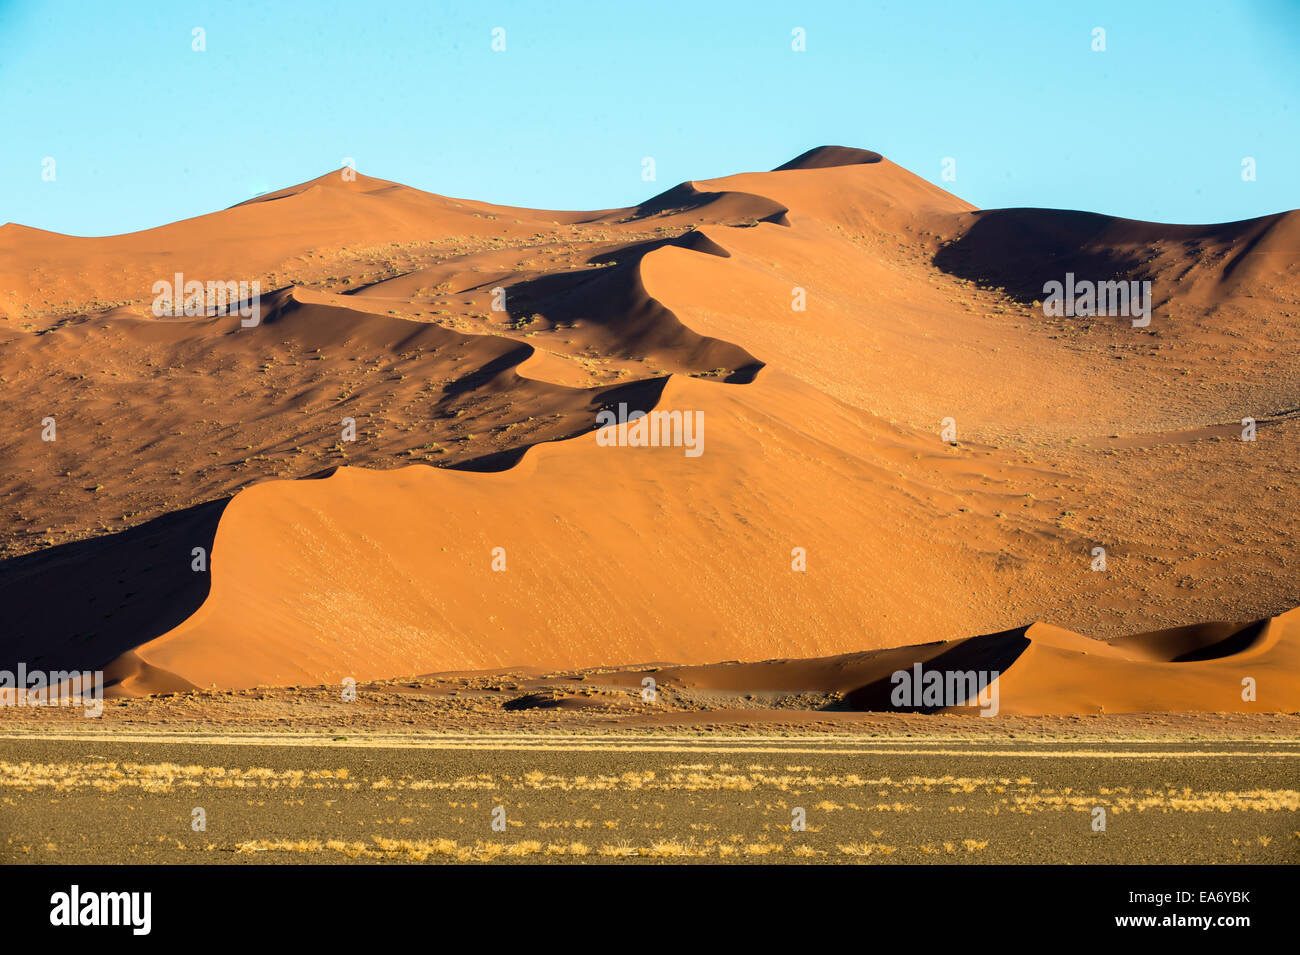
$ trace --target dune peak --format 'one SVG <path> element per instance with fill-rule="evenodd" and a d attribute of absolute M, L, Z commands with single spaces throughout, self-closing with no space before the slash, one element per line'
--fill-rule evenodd
<path fill-rule="evenodd" d="M 299 195 L 318 189 L 338 189 L 366 193 L 395 188 L 405 189 L 410 188 L 390 181 L 364 175 L 350 167 L 344 166 L 304 182 L 278 190 L 259 194 L 238 204 L 232 208 Z"/>
<path fill-rule="evenodd" d="M 774 171 L 821 168 L 878 163 L 885 157 L 873 151 L 857 148 L 832 145 L 825 145 L 810 149 L 791 160 L 777 167 Z"/>

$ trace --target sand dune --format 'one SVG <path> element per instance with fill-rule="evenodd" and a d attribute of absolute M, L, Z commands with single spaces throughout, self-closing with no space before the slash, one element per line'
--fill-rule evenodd
<path fill-rule="evenodd" d="M 895 431 L 774 371 L 743 387 L 672 377 L 654 408 L 704 414 L 704 455 L 692 458 L 681 447 L 615 448 L 599 446 L 595 435 L 534 447 L 517 466 L 498 474 L 477 474 L 417 467 L 386 473 L 347 468 L 320 482 L 263 484 L 241 493 L 225 511 L 213 547 L 213 592 L 204 608 L 181 627 L 138 650 L 143 658 L 195 682 L 305 682 L 311 674 L 329 679 L 508 665 L 575 666 L 654 659 L 700 662 L 733 656 L 808 655 L 948 634 L 950 614 L 961 614 L 965 574 L 993 582 L 995 562 L 971 554 L 961 564 L 943 563 L 907 537 L 918 522 L 933 524 L 956 553 L 963 530 L 1011 546 L 1012 536 L 986 517 L 961 515 L 943 482 L 958 478 L 962 464 L 915 436 Z M 872 448 L 854 455 L 837 449 L 840 437 L 872 433 Z M 882 484 L 871 509 L 843 509 L 840 504 Z M 933 596 L 930 606 L 918 609 L 909 593 L 919 584 Z M 329 620 L 348 619 L 348 639 L 340 646 Z M 507 571 L 490 571 L 495 547 L 505 548 Z M 792 570 L 796 546 L 807 553 L 808 572 Z M 864 563 L 863 541 L 873 541 L 883 558 Z M 213 669 L 187 669 L 198 658 Z M 232 644 L 222 635 L 236 632 L 245 637 Z M 996 480 L 995 465 L 979 467 Z M 269 574 L 282 586 L 265 587 Z"/>
<path fill-rule="evenodd" d="M 1106 643 L 1042 623 L 994 634 L 945 642 L 821 658 L 658 668 L 651 671 L 661 685 L 732 694 L 776 693 L 840 693 L 851 710 L 898 711 L 891 697 L 900 682 L 892 677 L 919 664 L 926 670 L 997 672 L 998 712 L 1010 715 L 1107 714 L 1155 712 L 1248 712 L 1292 710 L 1300 699 L 1300 609 L 1279 616 L 1245 624 L 1211 624 L 1135 635 Z M 955 705 L 904 707 L 922 712 L 979 713 L 979 699 L 967 699 Z M 1255 681 L 1255 699 L 1243 700 L 1243 683 L 1247 679 Z M 619 674 L 630 685 L 637 685 L 641 672 Z"/>
<path fill-rule="evenodd" d="M 681 184 L 629 209 L 562 213 L 491 206 L 339 171 L 202 217 L 127 236 L 79 239 L 11 225 L 0 229 L 0 364 L 12 391 L 0 448 L 12 464 L 0 487 L 6 517 L 0 595 L 12 610 L 4 656 L 110 669 L 117 692 L 362 680 L 449 670 L 858 656 L 782 666 L 780 679 L 847 681 L 864 706 L 878 666 L 949 652 L 1006 663 L 999 684 L 1008 713 L 1296 709 L 1294 669 L 1296 438 L 1300 212 L 1214 226 L 1166 226 L 1056 210 L 979 210 L 870 151 L 822 146 L 770 171 Z M 1036 305 L 1044 283 L 1067 273 L 1152 281 L 1152 325 L 1134 329 L 1127 316 L 1052 318 Z M 155 318 L 150 285 L 173 274 L 264 283 L 262 321 L 244 328 L 237 316 Z M 701 417 L 699 456 L 682 447 L 609 447 L 596 415 L 620 407 Z M 1260 703 L 1242 703 L 1240 679 L 1259 671 Z M 1258 441 L 1235 440 L 1243 416 L 1259 420 Z M 56 417 L 59 440 L 42 443 L 38 423 Z M 211 554 L 206 572 L 189 569 L 193 547 Z M 1204 621 L 1267 619 L 1253 629 Z M 1093 570 L 1096 546 L 1106 547 L 1108 568 Z"/>

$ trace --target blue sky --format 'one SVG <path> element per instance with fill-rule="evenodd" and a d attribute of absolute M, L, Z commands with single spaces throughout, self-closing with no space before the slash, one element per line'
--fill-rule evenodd
<path fill-rule="evenodd" d="M 1300 0 L 1065 2 L 748 2 L 548 3 L 466 2 L 277 3 L 95 2 L 0 0 L 0 219 L 83 236 L 132 231 L 203 213 L 323 174 L 352 156 L 361 172 L 448 195 L 543 208 L 582 209 L 629 205 L 682 180 L 771 168 L 812 146 L 830 143 L 873 149 L 981 207 L 1053 206 L 1171 222 L 1219 222 L 1300 207 Z M 640 180 L 644 156 L 657 160 L 657 183 Z M 1257 181 L 1242 182 L 1242 158 L 1255 158 Z M 943 158 L 955 158 L 956 181 L 941 181 Z M 1091 50 L 1095 27 L 1106 29 L 1106 52 Z M 793 28 L 806 30 L 806 51 L 791 50 Z M 494 27 L 505 28 L 506 51 L 491 50 Z M 206 52 L 191 50 L 195 26 L 206 31 Z M 41 179 L 44 158 L 55 159 L 55 181 Z"/>

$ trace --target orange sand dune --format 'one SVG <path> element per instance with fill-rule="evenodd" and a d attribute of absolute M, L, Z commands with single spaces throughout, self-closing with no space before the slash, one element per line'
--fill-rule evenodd
<path fill-rule="evenodd" d="M 691 458 L 682 447 L 601 447 L 595 435 L 534 448 L 510 471 L 483 475 L 416 467 L 386 474 L 343 468 L 324 481 L 262 484 L 239 494 L 223 514 L 213 547 L 212 592 L 202 609 L 177 629 L 139 649 L 141 658 L 199 684 L 278 683 L 510 665 L 573 666 L 664 658 L 696 663 L 734 656 L 809 655 L 951 635 L 952 616 L 969 617 L 965 594 L 976 579 L 981 590 L 996 586 L 999 549 L 1012 546 L 1018 533 L 981 514 L 961 514 L 950 488 L 968 466 L 999 483 L 1019 480 L 979 454 L 949 455 L 928 440 L 881 424 L 782 375 L 766 371 L 744 388 L 673 377 L 655 408 L 703 414 L 703 454 Z M 872 435 L 856 454 L 839 450 L 848 435 Z M 961 554 L 964 534 L 980 540 L 987 551 Z M 493 548 L 505 548 L 507 570 L 492 572 Z M 796 546 L 807 552 L 807 573 L 791 569 Z M 911 596 L 918 586 L 931 596 L 923 608 Z M 929 541 L 916 541 L 911 528 L 929 526 Z M 868 495 L 871 507 L 843 506 Z M 342 641 L 332 621 L 347 621 Z M 1006 492 L 991 484 L 989 502 Z"/>
<path fill-rule="evenodd" d="M 445 670 L 818 657 L 963 639 L 970 652 L 1017 651 L 1000 682 L 1010 712 L 1113 711 L 1154 680 L 1150 708 L 1233 709 L 1228 678 L 1291 661 L 1290 614 L 1252 634 L 1202 621 L 1274 618 L 1300 603 L 1295 583 L 1300 272 L 1296 212 L 1225 225 L 1171 226 L 1054 210 L 979 210 L 870 151 L 822 146 L 772 171 L 681 184 L 629 209 L 565 213 L 495 207 L 338 172 L 201 217 L 130 235 L 79 239 L 11 225 L 0 230 L 0 369 L 13 397 L 4 406 L 0 593 L 13 621 L 0 644 L 7 658 L 110 668 L 118 691 L 369 679 Z M 151 285 L 179 271 L 189 278 L 262 282 L 262 320 L 249 329 L 234 316 L 154 318 Z M 1050 316 L 1034 301 L 1063 274 L 1152 282 L 1152 323 L 1136 329 L 1127 316 Z M 612 447 L 596 416 L 620 409 L 700 415 L 699 447 Z M 1260 706 L 1294 707 L 1294 686 L 1260 677 Z M 1243 417 L 1258 422 L 1257 441 L 1238 440 Z M 58 441 L 39 438 L 46 415 L 58 419 Z M 210 553 L 209 568 L 190 569 L 193 548 Z"/>
<path fill-rule="evenodd" d="M 938 707 L 896 705 L 893 696 L 902 682 L 895 674 L 921 664 L 922 671 L 996 673 L 996 712 L 1017 715 L 1171 712 L 1291 712 L 1300 707 L 1300 608 L 1279 616 L 1247 624 L 1208 624 L 1164 632 L 1140 634 L 1104 643 L 1043 623 L 1000 633 L 945 642 L 821 658 L 649 669 L 659 685 L 730 694 L 777 693 L 841 693 L 848 707 L 856 710 L 976 713 L 993 702 L 989 691 L 982 707 L 978 697 Z M 613 676 L 631 686 L 639 685 L 644 673 L 633 669 Z M 1252 681 L 1254 691 L 1243 698 L 1244 682 Z"/>
<path fill-rule="evenodd" d="M 444 197 L 355 173 L 355 179 L 343 179 L 343 169 L 296 186 L 252 199 L 225 210 L 135 233 L 104 237 L 71 237 L 14 224 L 0 225 L 0 303 L 11 320 L 20 317 L 36 321 L 76 305 L 152 301 L 151 284 L 176 272 L 206 279 L 261 281 L 270 287 L 302 261 L 351 250 L 353 259 L 376 246 L 386 247 L 390 256 L 410 245 L 459 238 L 512 240 L 607 213 L 567 213 L 518 209 Z"/>

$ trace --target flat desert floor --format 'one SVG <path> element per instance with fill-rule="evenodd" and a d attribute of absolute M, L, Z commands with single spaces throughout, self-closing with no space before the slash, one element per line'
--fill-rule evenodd
<path fill-rule="evenodd" d="M 534 711 L 517 711 L 515 727 L 481 732 L 431 731 L 375 716 L 386 708 L 358 709 L 346 725 L 323 707 L 306 710 L 311 729 L 286 729 L 270 692 L 241 729 L 219 729 L 193 700 L 189 716 L 158 720 L 164 701 L 137 701 L 130 723 L 114 712 L 90 730 L 84 720 L 0 725 L 0 862 L 45 863 L 655 862 L 772 863 L 1293 863 L 1300 861 L 1299 718 L 1291 716 L 1139 715 L 1127 717 L 1011 717 L 994 720 L 938 714 L 845 714 L 826 718 L 818 732 L 775 710 L 711 714 L 710 722 L 664 719 L 660 727 L 565 729 Z"/>

